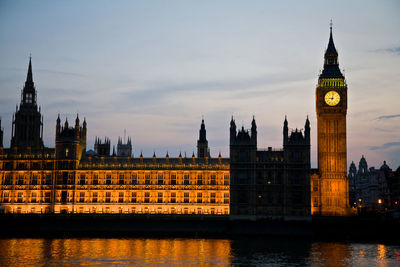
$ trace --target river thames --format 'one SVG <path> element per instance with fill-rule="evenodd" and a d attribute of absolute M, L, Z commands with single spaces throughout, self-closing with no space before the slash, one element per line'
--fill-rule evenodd
<path fill-rule="evenodd" d="M 229 266 L 233 265 L 252 266 L 400 266 L 400 246 L 374 243 L 319 242 L 295 239 L 251 239 L 219 239 L 169 238 L 164 239 L 144 238 L 115 238 L 111 239 L 81 238 L 66 238 L 62 239 L 0 239 L 0 266 L 166 266 Z"/>

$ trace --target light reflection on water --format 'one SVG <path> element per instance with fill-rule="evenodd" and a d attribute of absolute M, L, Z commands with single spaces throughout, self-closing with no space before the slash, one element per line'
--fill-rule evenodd
<path fill-rule="evenodd" d="M 0 266 L 72 266 L 76 265 L 91 266 L 131 266 L 156 265 L 215 266 L 246 265 L 302 266 L 306 265 L 317 266 L 400 266 L 400 246 L 377 244 L 343 243 L 337 242 L 314 242 L 303 240 L 281 239 L 236 239 L 232 240 L 226 239 L 153 239 L 149 238 L 139 239 L 87 239 L 70 238 L 66 239 L 0 239 Z"/>

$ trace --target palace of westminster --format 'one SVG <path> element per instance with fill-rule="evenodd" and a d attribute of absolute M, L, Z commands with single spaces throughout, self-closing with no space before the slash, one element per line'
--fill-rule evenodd
<path fill-rule="evenodd" d="M 37 103 L 37 94 L 33 80 L 31 59 L 29 63 L 27 77 L 21 96 L 21 101 L 13 117 L 12 123 L 10 148 L 3 148 L 3 131 L 0 125 L 0 213 L 112 213 L 145 214 L 227 214 L 232 216 L 305 217 L 312 215 L 325 215 L 342 216 L 348 213 L 348 180 L 346 172 L 346 132 L 347 86 L 338 64 L 338 54 L 333 42 L 331 27 L 329 43 L 324 56 L 324 68 L 319 77 L 316 92 L 316 102 L 318 142 L 318 169 L 310 169 L 310 121 L 306 118 L 304 130 L 289 131 L 286 117 L 283 124 L 283 149 L 257 150 L 257 126 L 253 117 L 250 129 L 237 128 L 233 117 L 230 123 L 230 158 L 210 158 L 205 126 L 202 120 L 197 143 L 197 156 L 170 158 L 168 154 L 164 157 L 133 157 L 131 139 L 126 142 L 118 139 L 117 150 L 110 154 L 110 139 L 95 139 L 94 153 L 87 153 L 87 122 L 77 116 L 74 123 L 62 122 L 58 116 L 55 125 L 55 148 L 45 147 L 43 143 L 43 119 Z"/>

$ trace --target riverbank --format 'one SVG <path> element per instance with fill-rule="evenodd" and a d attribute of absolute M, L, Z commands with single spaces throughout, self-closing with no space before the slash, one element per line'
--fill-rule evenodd
<path fill-rule="evenodd" d="M 274 236 L 306 238 L 321 240 L 350 241 L 377 241 L 400 242 L 400 222 L 381 218 L 339 217 L 313 217 L 306 220 L 285 220 L 281 218 L 246 218 L 212 215 L 205 216 L 191 215 L 109 215 L 94 214 L 86 215 L 81 214 L 71 215 L 10 215 L 2 214 L 0 218 L 0 238 L 21 237 L 43 238 L 64 237 L 162 237 L 224 237 L 247 236 Z"/>

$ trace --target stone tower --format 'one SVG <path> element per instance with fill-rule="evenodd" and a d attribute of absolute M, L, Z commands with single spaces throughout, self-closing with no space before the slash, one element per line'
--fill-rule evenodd
<path fill-rule="evenodd" d="M 316 102 L 318 147 L 319 195 L 319 202 L 313 211 L 313 214 L 326 215 L 336 215 L 343 216 L 347 214 L 348 202 L 349 197 L 348 192 L 347 163 L 346 132 L 347 96 L 347 86 L 345 78 L 339 69 L 338 58 L 338 54 L 333 41 L 331 24 L 329 43 L 324 58 L 324 67 L 322 72 L 319 77 L 316 92 Z"/>
<path fill-rule="evenodd" d="M 62 128 L 61 121 L 59 115 L 57 119 L 56 130 L 56 149 L 55 153 L 56 155 L 57 167 L 63 169 L 76 169 L 82 157 L 85 156 L 86 150 L 86 143 L 87 127 L 86 120 L 84 120 L 82 126 L 80 126 L 80 122 L 78 114 L 75 121 L 75 127 L 69 127 L 67 118 Z"/>
<path fill-rule="evenodd" d="M 285 117 L 283 131 L 283 151 L 284 165 L 283 180 L 284 187 L 282 190 L 284 194 L 284 215 L 297 215 L 306 216 L 310 215 L 310 170 L 311 166 L 310 157 L 310 123 L 308 117 L 307 118 L 304 126 L 304 130 L 293 129 L 289 135 L 287 118 Z"/>
<path fill-rule="evenodd" d="M 132 146 L 131 139 L 128 135 L 127 142 L 125 143 L 123 142 L 121 137 L 118 138 L 117 149 L 117 156 L 123 156 L 128 157 L 132 156 Z"/>
<path fill-rule="evenodd" d="M 209 151 L 208 142 L 206 138 L 206 131 L 205 126 L 204 119 L 202 119 L 201 127 L 199 131 L 199 138 L 197 142 L 197 156 L 198 158 L 202 158 L 209 157 Z"/>
<path fill-rule="evenodd" d="M 31 59 L 30 57 L 26 82 L 22 91 L 20 104 L 13 116 L 12 127 L 11 147 L 19 147 L 17 148 L 23 150 L 29 147 L 34 150 L 43 148 L 43 143 L 42 139 L 43 133 L 43 119 L 40 112 L 40 106 L 38 109 L 37 103 L 36 92 L 33 80 Z"/>
<path fill-rule="evenodd" d="M 109 156 L 110 154 L 110 139 L 106 137 L 105 137 L 104 142 L 103 144 L 102 140 L 97 137 L 95 139 L 94 150 L 97 155 L 102 156 Z"/>
<path fill-rule="evenodd" d="M 256 206 L 257 202 L 256 191 L 256 170 L 255 166 L 256 162 L 257 146 L 257 133 L 255 120 L 253 118 L 251 130 L 247 130 L 243 127 L 237 131 L 236 128 L 236 124 L 232 116 L 230 124 L 230 174 L 231 172 L 230 180 L 230 211 L 232 215 L 257 215 Z"/>

